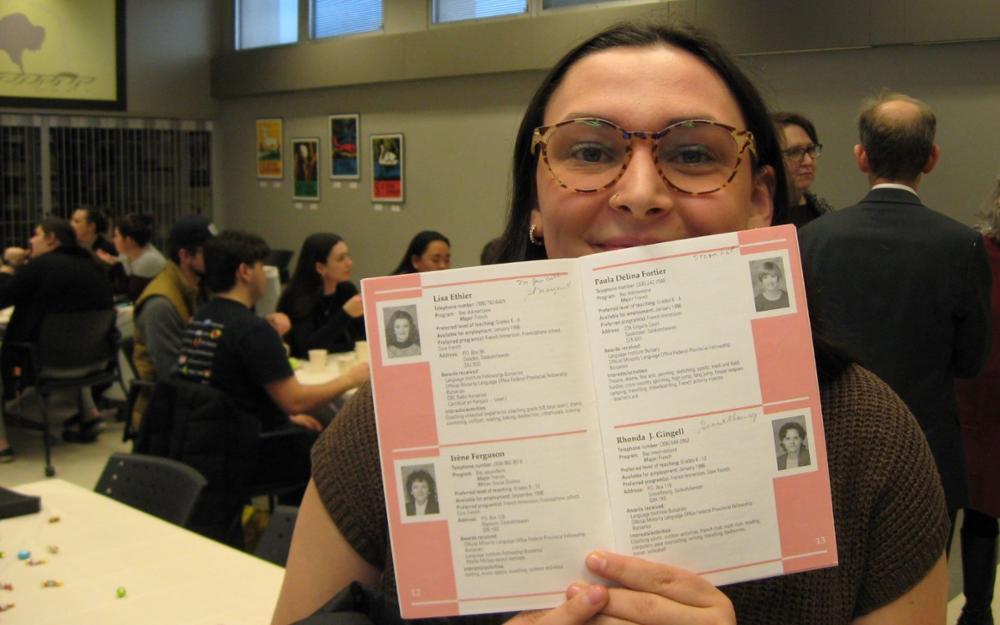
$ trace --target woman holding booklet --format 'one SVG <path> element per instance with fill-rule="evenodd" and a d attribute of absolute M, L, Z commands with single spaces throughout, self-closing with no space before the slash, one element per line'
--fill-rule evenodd
<path fill-rule="evenodd" d="M 626 24 L 601 32 L 569 52 L 545 79 L 526 110 L 515 144 L 512 204 L 499 262 L 578 256 L 608 250 L 784 223 L 787 215 L 786 182 L 779 143 L 760 95 L 728 54 L 702 32 L 672 25 Z M 943 554 L 948 525 L 940 483 L 922 433 L 902 402 L 876 377 L 820 348 L 817 352 L 839 557 L 836 567 L 716 588 L 701 576 L 664 564 L 598 550 L 586 556 L 586 567 L 607 585 L 578 582 L 567 588 L 565 602 L 551 611 L 514 616 L 517 624 L 574 625 L 584 623 L 654 625 L 693 623 L 927 624 L 944 622 L 947 580 Z M 274 624 L 290 623 L 308 616 L 351 581 L 366 583 L 395 596 L 396 591 L 370 389 L 363 387 L 313 449 L 313 478 L 302 502 Z M 510 615 L 457 617 L 448 621 L 502 622 Z"/>

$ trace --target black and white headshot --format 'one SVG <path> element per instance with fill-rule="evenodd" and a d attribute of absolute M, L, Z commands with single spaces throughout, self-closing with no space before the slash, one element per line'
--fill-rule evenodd
<path fill-rule="evenodd" d="M 801 415 L 788 418 L 774 420 L 772 424 L 776 446 L 776 455 L 777 467 L 779 471 L 804 467 L 812 465 L 811 456 L 807 438 L 807 431 L 805 425 L 805 416 Z"/>
<path fill-rule="evenodd" d="M 756 311 L 761 312 L 789 308 L 789 298 L 783 259 L 779 257 L 756 260 L 750 261 L 749 265 L 753 283 L 754 300 Z"/>
<path fill-rule="evenodd" d="M 440 514 L 433 464 L 408 465 L 401 469 L 401 475 L 405 489 L 404 493 L 405 499 L 405 508 L 406 516 L 413 517 Z"/>
<path fill-rule="evenodd" d="M 387 357 L 394 358 L 417 356 L 421 355 L 420 333 L 419 331 L 416 304 L 396 307 L 386 307 L 383 311 L 383 318 L 385 322 L 384 329 Z"/>

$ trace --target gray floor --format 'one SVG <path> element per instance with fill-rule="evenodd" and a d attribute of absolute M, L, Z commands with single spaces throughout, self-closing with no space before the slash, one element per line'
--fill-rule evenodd
<path fill-rule="evenodd" d="M 121 438 L 123 424 L 112 422 L 107 425 L 107 430 L 99 435 L 98 440 L 91 444 L 80 444 L 60 442 L 53 448 L 53 462 L 57 477 L 86 488 L 93 488 L 110 454 L 115 451 L 131 451 L 131 444 L 122 443 Z M 0 464 L 0 486 L 9 487 L 44 479 L 44 455 L 40 432 L 8 426 L 8 436 L 18 457 L 13 463 Z M 961 594 L 961 557 L 957 535 L 949 565 L 949 600 Z M 61 427 L 53 427 L 53 431 L 58 437 Z"/>

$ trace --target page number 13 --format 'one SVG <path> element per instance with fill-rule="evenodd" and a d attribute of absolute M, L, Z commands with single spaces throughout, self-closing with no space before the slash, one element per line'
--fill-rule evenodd
<path fill-rule="evenodd" d="M 817 545 L 825 545 L 827 541 L 825 536 L 820 536 L 815 538 L 815 541 Z"/>

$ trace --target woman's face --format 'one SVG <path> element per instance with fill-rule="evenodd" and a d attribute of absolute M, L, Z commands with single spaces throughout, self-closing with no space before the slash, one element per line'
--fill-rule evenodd
<path fill-rule="evenodd" d="M 426 481 L 418 479 L 412 482 L 411 487 L 411 494 L 417 503 L 422 504 L 427 501 L 429 494 L 429 486 Z"/>
<path fill-rule="evenodd" d="M 332 247 L 326 259 L 325 263 L 316 262 L 316 270 L 323 280 L 325 285 L 334 286 L 342 282 L 349 281 L 351 277 L 351 273 L 353 262 L 350 256 L 348 247 L 345 242 L 341 241 Z"/>
<path fill-rule="evenodd" d="M 773 171 L 764 167 L 755 180 L 747 158 L 741 164 L 733 181 L 721 190 L 696 197 L 670 188 L 658 174 L 650 142 L 634 141 L 634 154 L 622 177 L 608 189 L 587 195 L 561 187 L 553 178 L 540 157 L 536 172 L 538 206 L 530 215 L 537 235 L 543 237 L 548 258 L 575 257 L 602 251 L 770 225 L 772 206 Z M 657 131 L 674 122 L 690 119 L 710 119 L 744 130 L 746 126 L 737 103 L 722 80 L 708 65 L 687 52 L 668 46 L 611 49 L 585 56 L 570 69 L 548 103 L 544 117 L 544 125 L 581 117 L 604 118 L 627 130 Z"/>
<path fill-rule="evenodd" d="M 764 291 L 771 292 L 776 291 L 778 288 L 779 281 L 777 276 L 772 273 L 764 273 L 761 277 L 761 283 Z"/>
<path fill-rule="evenodd" d="M 785 158 L 786 169 L 788 173 L 789 180 L 798 195 L 804 194 L 812 185 L 815 179 L 817 160 L 808 154 L 804 154 L 801 160 Z M 783 139 L 782 146 L 785 151 L 806 148 L 814 144 L 804 129 L 797 125 L 792 125 L 783 126 Z"/>
<path fill-rule="evenodd" d="M 411 261 L 415 268 L 418 272 L 433 271 L 449 269 L 451 265 L 450 246 L 444 241 L 437 240 L 431 242 L 427 247 L 422 255 L 412 257 Z"/>
<path fill-rule="evenodd" d="M 406 318 L 401 317 L 394 320 L 393 325 L 393 332 L 397 342 L 402 343 L 408 339 L 410 334 L 410 323 Z"/>
<path fill-rule="evenodd" d="M 789 428 L 786 432 L 781 442 L 783 447 L 788 454 L 798 454 L 802 441 L 799 432 L 793 428 Z"/>

